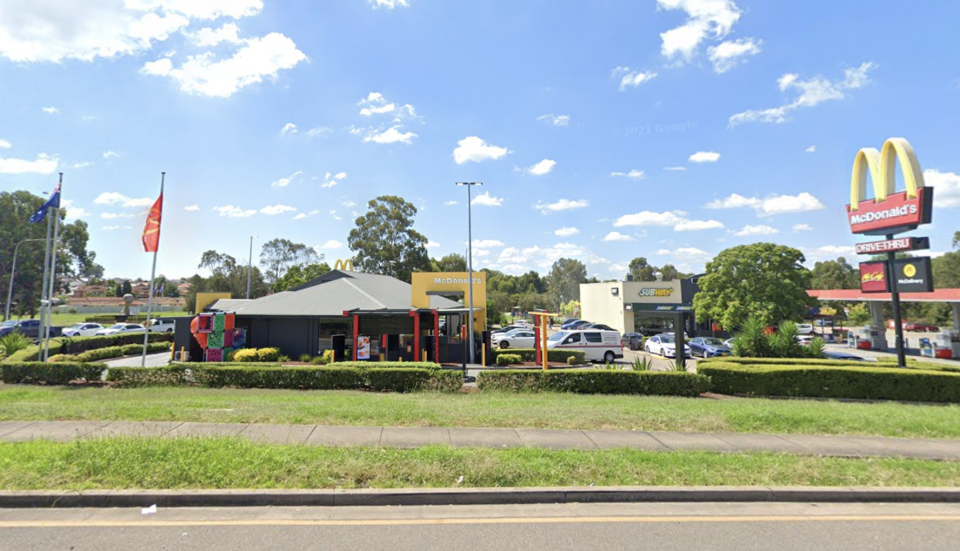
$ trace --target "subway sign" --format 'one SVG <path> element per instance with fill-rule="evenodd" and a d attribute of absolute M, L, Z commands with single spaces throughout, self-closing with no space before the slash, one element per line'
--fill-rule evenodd
<path fill-rule="evenodd" d="M 856 156 L 851 179 L 850 202 L 846 207 L 848 219 L 852 233 L 870 235 L 890 235 L 916 229 L 919 225 L 930 223 L 932 218 L 933 188 L 926 187 L 918 160 L 910 144 L 904 138 L 890 138 L 884 144 L 881 151 L 871 148 L 861 149 Z M 896 160 L 900 163 L 906 190 L 902 192 L 894 192 Z M 866 183 L 868 172 L 873 181 L 874 199 L 866 199 Z"/>
<path fill-rule="evenodd" d="M 672 288 L 644 288 L 639 290 L 638 295 L 641 297 L 670 297 L 675 290 Z"/>
<path fill-rule="evenodd" d="M 871 254 L 929 249 L 929 237 L 908 237 L 906 238 L 901 238 L 863 243 L 858 243 L 855 248 L 856 254 L 862 255 Z"/>

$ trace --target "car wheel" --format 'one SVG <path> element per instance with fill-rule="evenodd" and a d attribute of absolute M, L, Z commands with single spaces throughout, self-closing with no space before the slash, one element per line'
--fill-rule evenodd
<path fill-rule="evenodd" d="M 509 343 L 506 341 L 501 341 L 499 344 L 499 348 L 501 349 L 505 349 L 509 348 Z"/>
<path fill-rule="evenodd" d="M 659 353 L 662 358 L 666 358 L 665 352 L 665 348 L 664 347 L 660 347 Z"/>
<path fill-rule="evenodd" d="M 174 331 L 174 329 L 172 328 L 170 328 L 165 331 L 167 333 L 173 333 Z"/>
<path fill-rule="evenodd" d="M 614 363 L 615 359 L 615 354 L 611 351 L 607 351 L 604 355 L 604 362 L 608 364 L 610 364 Z"/>

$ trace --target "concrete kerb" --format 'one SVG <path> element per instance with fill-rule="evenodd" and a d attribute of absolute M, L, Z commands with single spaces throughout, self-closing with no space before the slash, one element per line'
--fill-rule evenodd
<path fill-rule="evenodd" d="M 960 488 L 863 488 L 789 487 L 721 487 L 566 487 L 544 488 L 480 488 L 357 490 L 131 490 L 74 492 L 48 491 L 0 491 L 0 508 L 76 508 L 171 507 L 255 507 L 276 506 L 294 507 L 321 506 L 325 507 L 384 506 L 559 504 L 568 503 L 721 502 L 912 503 L 960 503 Z"/>

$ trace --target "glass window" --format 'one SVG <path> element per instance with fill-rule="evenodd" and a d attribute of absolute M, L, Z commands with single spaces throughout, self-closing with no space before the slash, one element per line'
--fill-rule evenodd
<path fill-rule="evenodd" d="M 588 332 L 584 334 L 588 343 L 601 343 L 602 341 L 601 333 L 597 332 Z"/>
<path fill-rule="evenodd" d="M 564 340 L 562 344 L 577 344 L 581 343 L 581 339 L 580 334 L 572 334 Z"/>

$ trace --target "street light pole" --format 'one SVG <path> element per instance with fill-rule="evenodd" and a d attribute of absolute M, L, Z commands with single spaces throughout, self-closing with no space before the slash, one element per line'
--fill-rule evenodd
<path fill-rule="evenodd" d="M 246 292 L 246 299 L 250 300 L 251 283 L 252 261 L 252 251 L 253 239 L 257 236 L 250 235 L 250 242 L 248 260 L 248 272 Z"/>
<path fill-rule="evenodd" d="M 12 298 L 13 285 L 15 272 L 16 271 L 17 257 L 19 246 L 24 243 L 31 242 L 45 241 L 45 239 L 38 239 L 26 239 L 21 241 L 15 246 L 11 269 L 10 280 L 8 288 L 8 293 L 5 308 L 5 315 L 4 319 L 5 321 L 10 319 L 10 309 Z"/>
<path fill-rule="evenodd" d="M 474 313 L 473 302 L 473 289 L 474 283 L 472 269 L 472 199 L 471 190 L 472 186 L 481 186 L 483 182 L 459 182 L 455 185 L 462 186 L 466 186 L 468 191 L 468 256 L 467 260 L 468 268 L 468 287 L 469 303 L 468 310 L 469 351 L 468 357 L 472 364 L 475 360 L 474 353 L 475 349 L 473 325 L 473 317 Z"/>

